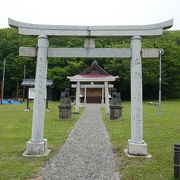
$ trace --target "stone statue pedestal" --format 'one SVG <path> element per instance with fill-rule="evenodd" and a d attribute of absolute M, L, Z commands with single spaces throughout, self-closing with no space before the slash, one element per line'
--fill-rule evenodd
<path fill-rule="evenodd" d="M 58 105 L 59 109 L 59 119 L 70 119 L 71 117 L 72 111 L 71 108 L 72 110 L 72 105 L 67 104 L 69 105 L 65 104 L 60 104 L 62 105 Z"/>
<path fill-rule="evenodd" d="M 113 120 L 122 119 L 122 110 L 123 106 L 121 105 L 110 105 L 110 120 Z"/>

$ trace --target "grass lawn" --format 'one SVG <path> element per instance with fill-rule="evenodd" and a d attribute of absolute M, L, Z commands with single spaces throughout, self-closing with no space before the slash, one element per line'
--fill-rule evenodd
<path fill-rule="evenodd" d="M 58 114 L 59 114 L 57 106 L 59 102 L 53 102 L 49 104 L 50 112 L 46 112 L 45 125 L 45 133 L 44 137 L 48 139 L 48 147 L 51 151 L 49 157 L 34 158 L 35 157 L 23 157 L 22 154 L 26 147 L 26 143 L 31 137 L 32 115 L 32 110 L 29 112 L 25 112 L 23 111 L 26 105 L 27 104 L 15 105 L 0 105 L 0 179 L 6 180 L 17 179 L 15 180 L 24 179 L 31 176 L 39 171 L 40 169 L 50 157 L 52 157 L 57 150 L 65 141 L 80 115 L 78 114 L 73 114 L 72 118 L 69 122 L 64 120 L 62 121 L 58 120 Z"/>
<path fill-rule="evenodd" d="M 143 112 L 144 122 L 143 121 L 144 129 L 144 139 L 148 145 L 148 152 L 152 154 L 152 159 L 136 158 L 129 158 L 125 155 L 123 150 L 127 148 L 127 143 L 130 138 L 130 102 L 124 102 L 123 115 L 123 119 L 120 121 L 109 121 L 109 118 L 105 112 L 105 110 L 103 107 L 101 110 L 103 114 L 103 118 L 111 140 L 116 156 L 116 158 L 121 175 L 123 175 L 122 179 L 139 180 L 164 180 L 173 179 L 174 175 L 173 173 L 174 167 L 173 161 L 174 149 L 174 144 L 180 142 L 180 100 L 174 101 L 162 101 L 162 113 L 160 116 L 157 112 L 157 107 L 148 104 L 148 102 L 144 102 L 143 108 Z"/>

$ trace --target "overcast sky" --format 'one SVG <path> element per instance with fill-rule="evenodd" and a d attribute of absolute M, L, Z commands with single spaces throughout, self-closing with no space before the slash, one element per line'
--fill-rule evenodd
<path fill-rule="evenodd" d="M 67 25 L 134 25 L 149 24 L 158 23 L 173 18 L 174 20 L 174 25 L 172 29 L 180 29 L 180 0 L 1 0 L 0 11 L 0 28 L 8 27 L 8 17 L 18 21 L 37 24 L 44 24 Z"/>

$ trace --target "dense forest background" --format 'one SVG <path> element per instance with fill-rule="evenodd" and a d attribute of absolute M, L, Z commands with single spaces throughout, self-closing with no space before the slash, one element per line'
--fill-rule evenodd
<path fill-rule="evenodd" d="M 24 65 L 26 65 L 26 78 L 30 78 L 34 79 L 36 67 L 36 58 L 19 57 L 18 54 L 20 46 L 36 47 L 37 41 L 36 37 L 26 37 L 19 35 L 17 29 L 7 28 L 5 29 L 0 29 L 0 81 L 2 81 L 3 67 L 3 59 L 6 58 L 5 88 L 4 97 L 9 98 L 16 97 L 16 90 L 17 84 L 19 84 L 20 90 L 20 95 L 22 98 L 22 88 L 21 84 L 24 76 Z M 162 57 L 162 98 L 165 99 L 180 98 L 180 31 L 165 31 L 162 37 L 154 38 L 147 38 L 142 40 L 142 48 L 161 48 L 165 51 Z M 90 58 L 87 59 L 83 58 L 48 58 L 48 78 L 54 79 L 53 98 L 54 100 L 58 100 L 60 96 L 60 92 L 64 90 L 66 87 L 70 87 L 70 83 L 67 77 L 74 75 L 82 71 L 90 65 L 94 59 Z M 96 58 L 100 66 L 113 75 L 117 75 L 121 78 L 115 82 L 115 86 L 121 93 L 122 99 L 130 99 L 130 59 L 106 58 L 107 59 Z M 143 59 L 143 95 L 144 99 L 158 99 L 159 75 L 159 59 Z M 84 39 L 55 37 L 50 37 L 50 47 L 83 47 Z M 116 47 L 122 47 L 126 48 L 129 47 L 130 42 L 128 38 L 126 39 L 108 39 L 96 40 L 96 47 L 105 47 L 109 48 Z"/>

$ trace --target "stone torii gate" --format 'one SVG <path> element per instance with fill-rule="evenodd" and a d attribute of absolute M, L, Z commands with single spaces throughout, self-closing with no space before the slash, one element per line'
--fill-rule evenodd
<path fill-rule="evenodd" d="M 8 19 L 10 27 L 11 26 L 19 29 L 19 33 L 23 35 L 30 35 L 37 36 L 38 38 L 37 48 L 33 47 L 20 47 L 19 52 L 20 56 L 24 56 L 37 57 L 37 62 L 35 84 L 35 95 L 32 128 L 32 135 L 31 140 L 27 142 L 26 150 L 25 154 L 30 155 L 44 155 L 47 151 L 47 141 L 44 137 L 45 98 L 46 90 L 47 68 L 48 64 L 47 57 L 64 57 L 69 58 L 69 57 L 100 58 L 108 58 L 112 57 L 121 58 L 131 58 L 131 138 L 128 142 L 128 154 L 133 155 L 147 155 L 147 145 L 143 139 L 143 128 L 142 105 L 142 58 L 157 58 L 159 55 L 159 49 L 141 49 L 141 43 L 142 37 L 146 37 L 159 36 L 163 34 L 163 30 L 172 27 L 173 23 L 173 19 L 161 23 L 149 25 L 116 26 L 72 26 L 50 25 L 38 25 L 19 22 L 11 19 Z M 85 39 L 84 48 L 49 48 L 48 36 L 84 37 Z M 127 37 L 131 39 L 130 48 L 95 48 L 95 39 L 102 38 L 114 38 Z"/>

